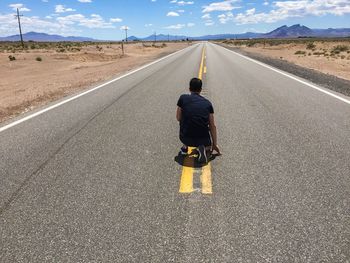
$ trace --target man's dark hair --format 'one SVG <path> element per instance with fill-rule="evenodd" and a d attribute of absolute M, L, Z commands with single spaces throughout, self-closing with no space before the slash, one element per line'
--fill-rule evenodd
<path fill-rule="evenodd" d="M 193 78 L 192 80 L 191 78 L 190 85 L 190 91 L 193 92 L 201 92 L 202 88 L 202 80 L 197 78 Z"/>

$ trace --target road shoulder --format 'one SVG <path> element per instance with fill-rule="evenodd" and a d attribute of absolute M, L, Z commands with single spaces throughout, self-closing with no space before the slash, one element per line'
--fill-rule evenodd
<path fill-rule="evenodd" d="M 350 96 L 350 81 L 331 75 L 322 73 L 315 70 L 310 69 L 293 64 L 284 60 L 272 58 L 255 53 L 245 51 L 239 48 L 220 43 L 217 43 L 221 46 L 238 53 L 259 61 L 287 72 L 310 81 L 316 84 L 334 91 L 338 92 L 347 96 Z"/>

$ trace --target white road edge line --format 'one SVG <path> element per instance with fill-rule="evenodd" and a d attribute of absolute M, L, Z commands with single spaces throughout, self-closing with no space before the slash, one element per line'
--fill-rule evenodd
<path fill-rule="evenodd" d="M 260 65 L 283 75 L 299 82 L 310 87 L 323 93 L 333 97 L 337 99 L 350 105 L 350 100 L 347 99 L 333 93 L 315 85 L 307 82 L 303 80 L 293 76 L 283 71 L 270 66 L 266 64 L 238 53 L 229 49 L 216 44 L 213 44 L 225 49 L 226 50 L 231 52 L 241 57 Z"/>
<path fill-rule="evenodd" d="M 111 80 L 96 87 L 90 89 L 58 103 L 48 107 L 41 110 L 9 124 L 2 127 L 0 127 L 0 133 L 17 125 L 31 119 L 40 115 L 46 112 L 56 108 L 76 99 L 92 92 L 121 79 L 131 75 L 144 69 L 160 62 L 168 58 L 186 50 L 195 46 L 199 45 L 201 44 L 197 44 L 180 50 L 170 54 L 157 60 L 129 72 L 123 75 Z"/>

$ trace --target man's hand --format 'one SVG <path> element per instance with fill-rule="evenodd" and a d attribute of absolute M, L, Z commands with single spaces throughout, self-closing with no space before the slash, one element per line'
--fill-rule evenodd
<path fill-rule="evenodd" d="M 219 149 L 218 145 L 213 144 L 212 147 L 212 151 L 215 151 L 219 154 L 217 155 L 221 155 L 220 149 Z"/>

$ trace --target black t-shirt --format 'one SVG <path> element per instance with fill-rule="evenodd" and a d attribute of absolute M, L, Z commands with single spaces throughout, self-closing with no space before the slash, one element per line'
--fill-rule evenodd
<path fill-rule="evenodd" d="M 178 101 L 177 106 L 182 109 L 182 115 L 180 125 L 180 132 L 182 136 L 192 138 L 198 138 L 209 137 L 209 115 L 215 112 L 210 101 L 203 97 L 195 93 L 190 94 L 181 95 Z"/>

